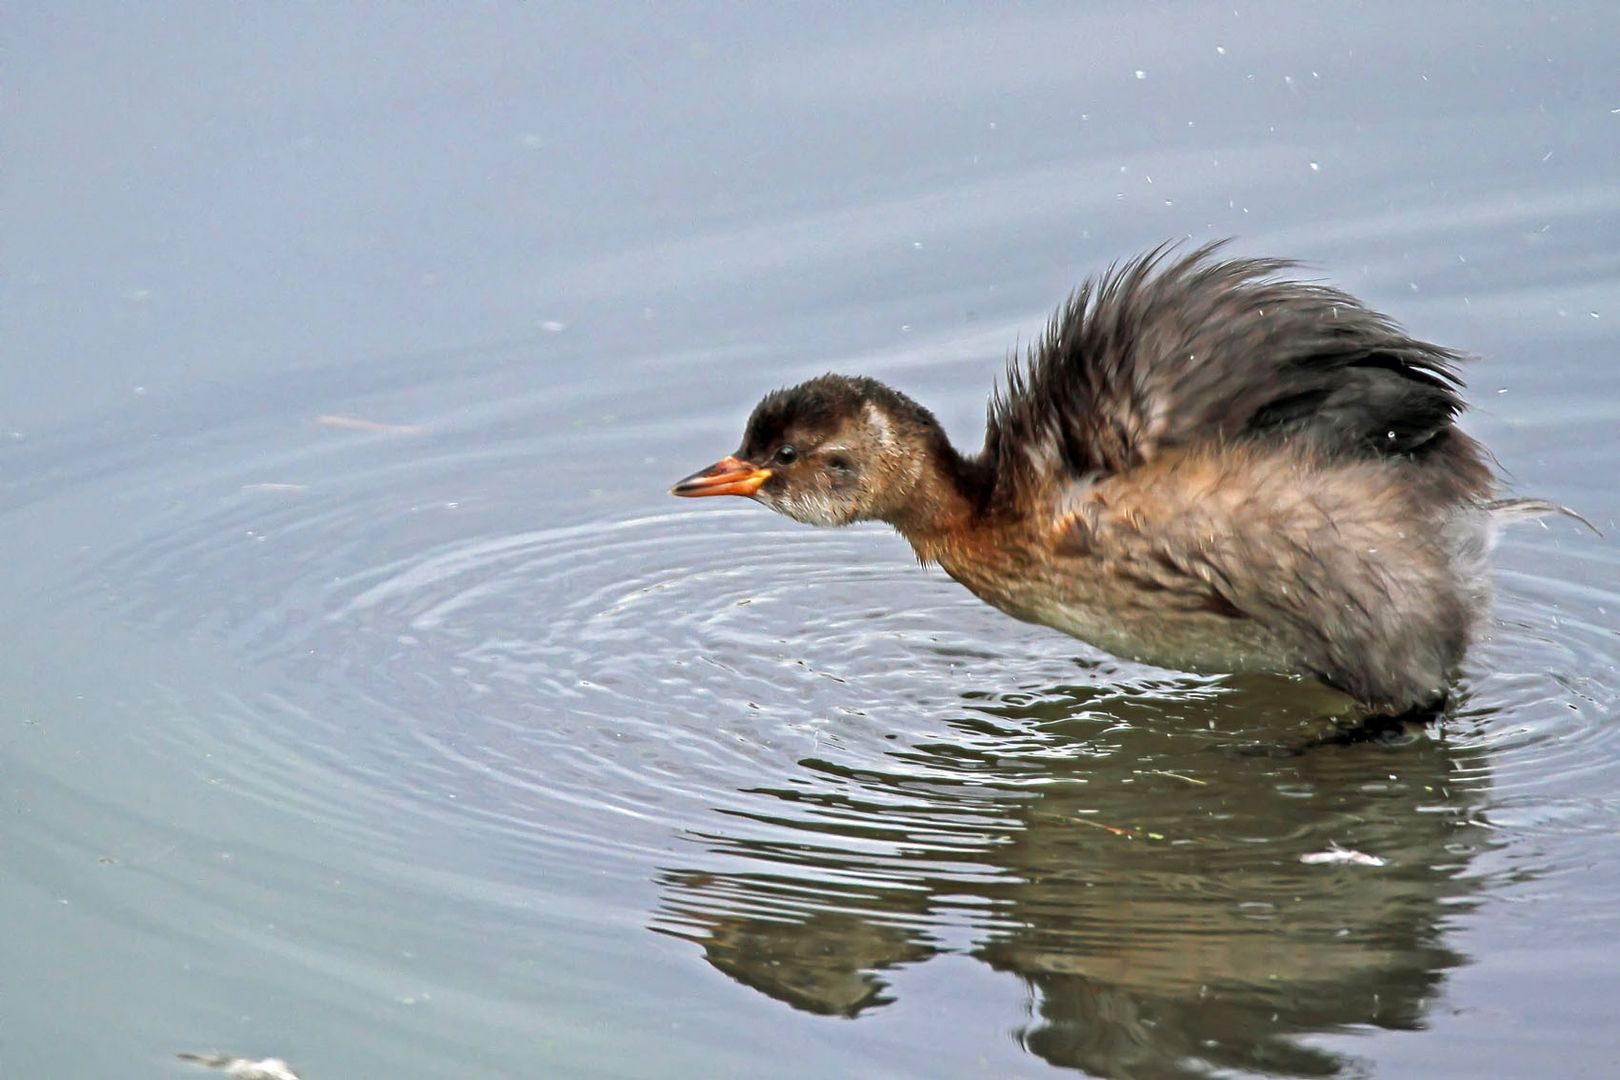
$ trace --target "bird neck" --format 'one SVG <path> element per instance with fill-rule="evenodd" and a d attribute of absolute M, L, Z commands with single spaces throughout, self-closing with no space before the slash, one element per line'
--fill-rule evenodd
<path fill-rule="evenodd" d="M 942 430 L 936 429 L 923 452 L 915 456 L 915 473 L 908 490 L 882 517 L 910 543 L 923 563 L 946 560 L 981 523 L 986 516 L 991 472 L 977 459 L 964 457 L 952 446 Z"/>

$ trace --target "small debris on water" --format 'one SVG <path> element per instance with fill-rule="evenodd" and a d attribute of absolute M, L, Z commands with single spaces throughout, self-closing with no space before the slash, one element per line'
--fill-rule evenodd
<path fill-rule="evenodd" d="M 283 1058 L 268 1058 L 256 1061 L 244 1058 L 212 1053 L 181 1052 L 177 1056 L 182 1060 L 221 1072 L 225 1075 L 240 1080 L 302 1080 Z"/>
<path fill-rule="evenodd" d="M 1368 866 L 1387 866 L 1387 860 L 1381 857 L 1342 847 L 1336 843 L 1330 843 L 1328 849 L 1324 851 L 1302 854 L 1299 862 L 1310 865 L 1335 865 L 1350 864 Z"/>
<path fill-rule="evenodd" d="M 422 434 L 426 429 L 419 425 L 396 424 L 359 417 L 341 415 L 324 414 L 314 417 L 314 423 L 321 426 L 350 430 L 379 433 L 415 435 Z"/>
<path fill-rule="evenodd" d="M 1157 769 L 1146 770 L 1151 774 L 1166 776 L 1192 784 L 1200 786 L 1208 786 L 1208 781 L 1198 779 L 1182 774 L 1167 770 Z"/>

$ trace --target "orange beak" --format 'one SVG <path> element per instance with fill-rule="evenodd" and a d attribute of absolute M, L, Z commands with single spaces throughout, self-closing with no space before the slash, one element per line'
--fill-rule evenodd
<path fill-rule="evenodd" d="M 718 495 L 751 496 L 773 473 L 770 469 L 757 467 L 734 456 L 728 456 L 720 461 L 681 480 L 669 490 L 671 494 L 684 497 L 694 497 Z"/>

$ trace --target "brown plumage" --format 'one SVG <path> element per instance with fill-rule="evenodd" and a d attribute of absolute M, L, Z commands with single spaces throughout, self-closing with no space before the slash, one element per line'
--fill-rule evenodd
<path fill-rule="evenodd" d="M 1269 671 L 1315 676 L 1381 713 L 1398 714 L 1439 701 L 1486 608 L 1486 558 L 1499 519 L 1560 509 L 1541 502 L 1491 502 L 1495 481 L 1481 447 L 1454 425 L 1463 407 L 1458 353 L 1408 337 L 1395 323 L 1337 289 L 1281 277 L 1290 264 L 1266 259 L 1217 260 L 1214 244 L 1172 260 L 1163 247 L 1080 287 L 991 402 L 984 448 L 972 458 L 955 451 L 931 412 L 876 380 L 829 375 L 766 396 L 754 410 L 738 453 L 676 485 L 676 495 L 744 494 L 800 521 L 825 525 L 875 519 L 893 524 L 925 562 L 935 562 L 985 601 L 1021 619 L 1050 625 L 1124 657 L 1200 672 Z"/>

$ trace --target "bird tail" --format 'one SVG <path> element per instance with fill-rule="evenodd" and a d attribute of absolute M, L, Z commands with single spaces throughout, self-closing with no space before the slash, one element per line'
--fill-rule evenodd
<path fill-rule="evenodd" d="M 1488 502 L 1485 507 L 1496 525 L 1508 525 L 1522 521 L 1537 520 L 1553 514 L 1566 516 L 1584 525 L 1596 535 L 1601 536 L 1601 531 L 1581 514 L 1565 506 L 1546 500 L 1525 498 L 1521 499 L 1501 499 Z"/>

